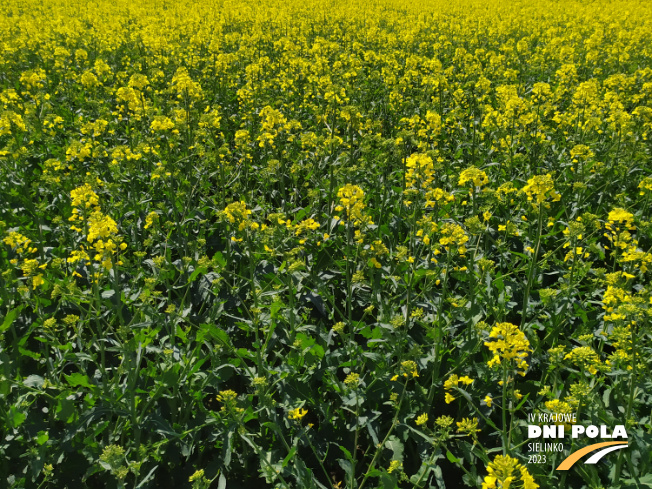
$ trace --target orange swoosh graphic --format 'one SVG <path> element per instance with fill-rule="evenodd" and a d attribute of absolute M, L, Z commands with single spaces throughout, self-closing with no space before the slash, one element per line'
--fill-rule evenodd
<path fill-rule="evenodd" d="M 566 459 L 555 469 L 559 471 L 564 470 L 569 470 L 575 462 L 588 453 L 600 448 L 615 445 L 627 445 L 627 442 L 603 442 L 590 445 L 579 450 L 573 453 L 566 458 Z"/>

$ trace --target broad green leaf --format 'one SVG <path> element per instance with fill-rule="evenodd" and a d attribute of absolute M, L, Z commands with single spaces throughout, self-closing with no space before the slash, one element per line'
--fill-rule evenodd
<path fill-rule="evenodd" d="M 80 386 L 90 388 L 92 387 L 87 376 L 80 373 L 74 373 L 70 375 L 65 375 L 66 380 L 71 386 L 75 387 Z"/>

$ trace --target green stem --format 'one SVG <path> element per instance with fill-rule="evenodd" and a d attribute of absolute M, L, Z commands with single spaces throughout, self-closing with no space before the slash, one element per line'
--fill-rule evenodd
<path fill-rule="evenodd" d="M 350 488 L 355 489 L 356 483 L 355 475 L 357 462 L 357 450 L 359 434 L 359 403 L 359 399 L 357 389 L 356 390 L 355 396 L 356 398 L 355 427 L 353 448 L 352 452 L 353 456 L 351 473 L 350 478 Z"/>
<path fill-rule="evenodd" d="M 501 408 L 502 414 L 502 422 L 503 454 L 505 455 L 509 453 L 509 440 L 507 434 L 507 370 L 505 365 L 503 365 L 502 388 L 502 404 Z"/>
<path fill-rule="evenodd" d="M 528 304 L 529 304 L 529 297 L 532 284 L 541 242 L 543 219 L 543 207 L 541 203 L 539 205 L 538 225 L 536 241 L 535 251 L 532 257 L 532 260 L 528 274 L 528 278 L 523 301 L 522 317 L 521 319 L 520 328 L 522 331 L 526 321 Z"/>
<path fill-rule="evenodd" d="M 364 476 L 362 481 L 357 489 L 363 489 L 366 482 L 374 468 L 376 461 L 384 446 L 389 437 L 398 423 L 397 421 L 404 398 L 406 391 L 407 385 L 409 382 L 409 377 L 404 384 L 402 393 L 397 407 L 396 412 L 391 425 L 386 435 L 381 443 L 377 447 L 371 462 Z"/>
<path fill-rule="evenodd" d="M 625 421 L 626 425 L 629 424 L 629 420 L 631 415 L 635 396 L 635 383 L 637 374 L 636 370 L 637 364 L 637 342 L 635 337 L 634 326 L 633 324 L 631 331 L 632 341 L 632 371 L 630 377 L 629 393 Z M 620 480 L 623 460 L 623 453 L 621 450 L 617 462 L 614 480 L 616 481 Z"/>
<path fill-rule="evenodd" d="M 433 401 L 435 390 L 435 384 L 438 378 L 439 368 L 439 357 L 441 353 L 440 349 L 442 338 L 441 313 L 446 299 L 448 278 L 450 274 L 451 255 L 450 250 L 447 254 L 447 259 L 441 300 L 438 308 L 437 317 L 435 324 L 435 336 L 433 348 L 433 369 L 431 381 L 431 385 L 428 397 L 428 404 L 431 405 Z"/>
<path fill-rule="evenodd" d="M 352 319 L 352 282 L 351 259 L 351 252 L 352 230 L 350 221 L 347 221 L 346 228 L 347 233 L 346 254 L 345 262 L 346 268 L 346 314 L 348 323 L 349 331 L 348 347 L 350 364 L 353 366 L 352 345 L 354 334 L 354 329 Z"/>

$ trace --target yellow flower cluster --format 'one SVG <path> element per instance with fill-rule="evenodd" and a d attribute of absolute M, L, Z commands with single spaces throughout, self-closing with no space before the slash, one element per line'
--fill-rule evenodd
<path fill-rule="evenodd" d="M 174 129 L 175 125 L 173 121 L 169 117 L 163 116 L 155 116 L 152 121 L 149 128 L 153 131 L 158 132 Z"/>
<path fill-rule="evenodd" d="M 338 190 L 337 196 L 339 199 L 339 205 L 335 207 L 335 211 L 340 212 L 345 211 L 347 219 L 357 226 L 364 224 L 373 224 L 369 216 L 365 215 L 364 192 L 358 185 L 347 184 Z"/>
<path fill-rule="evenodd" d="M 554 399 L 545 402 L 545 406 L 548 411 L 552 414 L 558 415 L 554 418 L 558 420 L 553 424 L 562 425 L 569 427 L 570 424 L 562 420 L 566 417 L 562 416 L 572 414 L 575 412 L 575 406 L 576 402 L 572 403 L 568 397 L 566 400 Z"/>
<path fill-rule="evenodd" d="M 295 233 L 298 236 L 310 230 L 317 230 L 320 226 L 318 222 L 311 218 L 303 220 L 294 227 Z"/>
<path fill-rule="evenodd" d="M 159 221 L 159 215 L 156 211 L 152 211 L 146 216 L 145 221 L 144 229 L 147 229 L 154 225 L 154 223 Z"/>
<path fill-rule="evenodd" d="M 646 177 L 639 183 L 638 187 L 640 190 L 640 195 L 644 195 L 647 193 L 652 193 L 652 177 Z"/>
<path fill-rule="evenodd" d="M 347 375 L 343 383 L 351 387 L 354 387 L 358 385 L 360 381 L 360 375 L 357 373 L 352 372 Z"/>
<path fill-rule="evenodd" d="M 453 223 L 445 223 L 440 230 L 442 236 L 439 240 L 439 244 L 443 245 L 445 250 L 449 252 L 450 246 L 456 246 L 457 251 L 462 255 L 466 253 L 466 248 L 465 244 L 468 242 L 469 238 L 465 231 L 460 225 Z"/>
<path fill-rule="evenodd" d="M 478 427 L 478 418 L 474 417 L 475 418 L 464 418 L 459 422 L 456 423 L 457 427 L 457 432 L 464 435 L 468 435 L 474 437 L 481 431 Z"/>
<path fill-rule="evenodd" d="M 462 171 L 459 178 L 458 185 L 465 186 L 468 182 L 472 182 L 475 187 L 480 187 L 489 183 L 488 176 L 484 171 L 479 169 L 475 167 L 471 167 Z"/>
<path fill-rule="evenodd" d="M 537 205 L 546 201 L 546 199 L 550 198 L 554 201 L 558 201 L 561 199 L 561 195 L 555 189 L 553 180 L 550 174 L 541 175 L 528 179 L 527 185 L 522 190 L 527 196 L 528 201 L 536 201 Z"/>
<path fill-rule="evenodd" d="M 609 285 L 603 296 L 603 308 L 606 312 L 604 319 L 606 321 L 627 321 L 633 324 L 637 322 L 646 320 L 652 311 L 652 299 L 650 298 L 649 291 L 643 288 L 631 294 L 621 287 Z M 623 273 L 622 275 L 628 278 L 633 278 L 633 276 Z"/>
<path fill-rule="evenodd" d="M 406 176 L 405 174 L 406 189 L 429 189 L 434 179 L 434 167 L 432 158 L 425 154 L 414 154 L 406 159 Z"/>
<path fill-rule="evenodd" d="M 414 378 L 419 376 L 418 373 L 416 361 L 408 360 L 401 363 L 401 372 L 404 377 L 410 377 Z"/>
<path fill-rule="evenodd" d="M 540 486 L 535 483 L 534 479 L 529 473 L 526 467 L 519 463 L 518 460 L 508 455 L 498 455 L 488 464 L 487 469 L 488 474 L 484 479 L 481 489 L 506 489 L 510 487 L 515 487 L 517 483 L 522 484 L 522 489 L 536 489 Z"/>
<path fill-rule="evenodd" d="M 226 413 L 237 414 L 244 412 L 244 409 L 237 406 L 237 400 L 238 394 L 234 391 L 229 389 L 222 391 L 217 394 L 216 399 L 223 404 L 221 411 Z"/>
<path fill-rule="evenodd" d="M 227 205 L 222 213 L 225 218 L 231 223 L 237 225 L 238 232 L 249 228 L 255 230 L 260 228 L 259 224 L 251 220 L 249 217 L 252 213 L 243 200 L 239 202 L 234 202 Z"/>
<path fill-rule="evenodd" d="M 416 418 L 415 423 L 418 426 L 422 426 L 426 424 L 428 420 L 428 414 L 426 413 L 424 413 L 422 414 Z"/>
<path fill-rule="evenodd" d="M 604 363 L 611 368 L 622 368 L 628 370 L 632 370 L 633 348 L 633 339 L 631 325 L 624 326 L 615 326 L 608 337 L 615 350 L 608 358 Z"/>
<path fill-rule="evenodd" d="M 112 218 L 101 211 L 98 196 L 89 184 L 85 184 L 71 191 L 72 203 L 75 207 L 69 220 L 74 222 L 78 221 L 83 229 L 75 225 L 71 226 L 72 230 L 81 233 L 86 231 L 86 240 L 95 252 L 92 259 L 97 262 L 107 271 L 113 268 L 114 263 L 123 264 L 120 260 L 114 260 L 114 256 L 121 250 L 125 250 L 127 245 L 118 234 L 117 224 Z M 67 260 L 70 264 L 85 260 L 86 265 L 90 265 L 91 260 L 88 249 L 81 244 L 79 250 L 73 250 Z"/>
<path fill-rule="evenodd" d="M 577 347 L 570 351 L 563 359 L 567 360 L 585 370 L 592 375 L 595 375 L 598 371 L 600 367 L 600 360 L 598 355 L 590 346 L 584 346 L 580 347 Z"/>
<path fill-rule="evenodd" d="M 3 240 L 4 243 L 12 248 L 18 254 L 29 253 L 33 253 L 37 252 L 37 248 L 30 246 L 32 240 L 17 232 L 13 231 L 8 233 L 6 237 Z"/>
<path fill-rule="evenodd" d="M 613 224 L 622 224 L 626 228 L 630 230 L 634 230 L 635 228 L 633 225 L 633 214 L 625 209 L 619 208 L 614 208 L 608 215 L 608 220 L 613 227 Z"/>
<path fill-rule="evenodd" d="M 425 208 L 434 208 L 439 202 L 446 203 L 454 201 L 454 195 L 440 188 L 435 188 L 426 192 L 426 196 Z"/>
<path fill-rule="evenodd" d="M 497 365 L 501 365 L 503 361 L 511 362 L 513 359 L 516 368 L 521 370 L 519 373 L 524 376 L 528 365 L 525 359 L 531 351 L 530 344 L 526 336 L 515 324 L 504 322 L 495 324 L 489 335 L 490 341 L 483 342 L 495 356 L 487 363 L 491 367 Z"/>
<path fill-rule="evenodd" d="M 89 183 L 76 188 L 71 191 L 72 206 L 76 208 L 82 207 L 87 209 L 93 207 L 97 207 L 99 204 L 99 197 L 93 190 Z M 73 209 L 73 214 L 75 215 L 79 213 L 79 209 Z M 71 218 L 70 220 L 75 220 L 75 218 Z"/>
<path fill-rule="evenodd" d="M 300 420 L 308 413 L 308 409 L 298 408 L 294 408 L 296 409 L 292 409 L 289 413 L 288 418 L 292 420 Z"/>
<path fill-rule="evenodd" d="M 456 399 L 455 398 L 450 391 L 458 388 L 460 384 L 467 385 L 471 385 L 475 380 L 467 376 L 461 376 L 461 377 L 456 374 L 452 374 L 444 383 L 445 395 L 445 403 L 449 404 Z"/>
<path fill-rule="evenodd" d="M 172 79 L 172 91 L 176 93 L 178 99 L 186 98 L 193 99 L 200 99 L 202 96 L 202 90 L 200 84 L 192 80 L 186 68 L 184 67 L 179 67 L 174 75 Z"/>

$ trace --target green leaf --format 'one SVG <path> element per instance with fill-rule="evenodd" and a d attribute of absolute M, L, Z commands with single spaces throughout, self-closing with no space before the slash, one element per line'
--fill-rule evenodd
<path fill-rule="evenodd" d="M 521 408 L 528 398 L 530 394 L 528 392 L 523 398 L 520 403 L 516 406 L 515 410 L 517 410 Z"/>
<path fill-rule="evenodd" d="M 352 476 L 353 470 L 353 466 L 351 462 L 347 460 L 339 459 L 338 458 L 338 463 L 343 470 L 344 470 L 346 474 L 350 479 Z"/>
<path fill-rule="evenodd" d="M 214 325 L 206 324 L 201 324 L 200 327 L 201 331 L 207 331 L 210 336 L 215 340 L 219 341 L 223 344 L 228 346 L 230 343 L 228 334 L 221 329 Z"/>
<path fill-rule="evenodd" d="M 87 376 L 80 373 L 75 373 L 70 375 L 65 375 L 66 380 L 71 386 L 75 387 L 80 386 L 90 388 L 93 386 L 89 382 L 89 380 Z"/>
<path fill-rule="evenodd" d="M 610 398 L 611 390 L 612 389 L 608 388 L 603 392 L 602 398 L 605 408 L 609 408 L 610 402 Z"/>
<path fill-rule="evenodd" d="M 5 331 L 9 329 L 13 322 L 16 318 L 18 314 L 23 308 L 25 306 L 19 306 L 9 311 L 5 317 L 0 327 L 0 333 Z"/>
<path fill-rule="evenodd" d="M 448 459 L 451 463 L 457 463 L 461 460 L 458 458 L 454 456 L 453 453 L 448 450 L 446 451 L 446 455 Z"/>
<path fill-rule="evenodd" d="M 47 432 L 43 431 L 39 431 L 36 440 L 38 444 L 38 445 L 42 445 L 47 442 L 49 438 L 49 434 Z"/>
<path fill-rule="evenodd" d="M 393 477 L 393 474 L 389 474 L 386 472 L 379 472 L 378 475 L 380 478 L 382 485 L 382 489 L 394 489 L 398 488 L 396 477 Z M 373 476 L 375 474 L 369 474 Z"/>
<path fill-rule="evenodd" d="M 392 451 L 392 460 L 396 460 L 403 461 L 403 454 L 404 448 L 403 444 L 396 436 L 392 435 L 385 444 L 385 447 Z"/>
<path fill-rule="evenodd" d="M 41 358 L 41 356 L 39 353 L 33 352 L 22 347 L 17 348 L 22 355 L 30 357 L 37 360 Z"/>
<path fill-rule="evenodd" d="M 225 268 L 227 263 L 222 253 L 217 251 L 213 257 L 213 261 L 217 262 L 218 264 L 221 268 Z"/>
<path fill-rule="evenodd" d="M 204 267 L 197 267 L 190 276 L 188 280 L 189 283 L 194 281 L 197 277 L 199 274 L 204 273 L 208 270 Z"/>
<path fill-rule="evenodd" d="M 344 447 L 340 445 L 339 447 L 341 450 L 345 455 L 347 459 L 348 460 L 352 461 L 353 459 L 353 458 L 350 452 Z"/>
<path fill-rule="evenodd" d="M 27 417 L 25 413 L 21 411 L 17 411 L 14 407 L 11 408 L 12 414 L 12 418 L 11 416 L 13 427 L 15 428 L 19 426 L 25 421 L 26 417 Z"/>
<path fill-rule="evenodd" d="M 295 445 L 290 451 L 283 461 L 282 466 L 284 468 L 287 466 L 290 461 L 294 456 L 296 454 L 297 448 Z"/>
<path fill-rule="evenodd" d="M 223 473 L 220 473 L 218 482 L 218 486 L 217 489 L 226 489 L 226 479 Z"/>
<path fill-rule="evenodd" d="M 36 388 L 40 388 L 44 385 L 44 381 L 43 377 L 33 374 L 24 379 L 23 384 L 28 387 Z"/>

